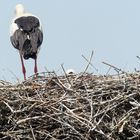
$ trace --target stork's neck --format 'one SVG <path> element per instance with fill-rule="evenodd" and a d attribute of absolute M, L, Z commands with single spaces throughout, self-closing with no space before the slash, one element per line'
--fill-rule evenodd
<path fill-rule="evenodd" d="M 15 17 L 20 17 L 25 14 L 22 12 L 18 12 L 20 13 L 16 13 Z"/>
<path fill-rule="evenodd" d="M 22 16 L 35 16 L 30 13 L 23 12 L 25 13 L 20 13 L 15 15 L 15 18 L 18 18 Z"/>
<path fill-rule="evenodd" d="M 17 17 L 22 16 L 25 12 L 25 10 L 22 4 L 17 4 L 15 8 L 15 16 Z"/>

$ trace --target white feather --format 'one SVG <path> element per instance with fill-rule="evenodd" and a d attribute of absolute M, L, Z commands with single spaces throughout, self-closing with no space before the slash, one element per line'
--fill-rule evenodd
<path fill-rule="evenodd" d="M 10 36 L 12 36 L 17 29 L 19 29 L 16 23 L 13 22 L 10 27 Z"/>

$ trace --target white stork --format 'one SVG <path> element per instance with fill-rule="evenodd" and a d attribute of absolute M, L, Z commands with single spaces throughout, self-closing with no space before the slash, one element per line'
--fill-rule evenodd
<path fill-rule="evenodd" d="M 30 13 L 26 13 L 24 8 L 22 4 L 17 4 L 15 8 L 15 16 L 13 20 L 12 21 L 10 28 L 10 38 L 11 42 L 14 47 L 15 48 L 20 51 L 19 52 L 22 66 L 22 71 L 24 76 L 24 80 L 26 80 L 26 70 L 24 64 L 23 58 L 26 59 L 27 59 L 31 58 L 35 60 L 34 69 L 34 71 L 35 75 L 36 75 L 38 71 L 37 64 L 37 56 L 38 52 L 43 40 L 43 36 L 42 27 L 39 19 L 37 16 L 33 15 Z"/>

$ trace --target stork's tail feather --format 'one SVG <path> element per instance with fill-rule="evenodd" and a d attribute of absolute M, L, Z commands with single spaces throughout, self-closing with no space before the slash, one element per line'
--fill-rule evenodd
<path fill-rule="evenodd" d="M 30 58 L 35 59 L 36 59 L 36 53 L 33 53 L 29 54 L 24 54 L 23 56 L 25 60 L 26 58 L 26 60 Z"/>

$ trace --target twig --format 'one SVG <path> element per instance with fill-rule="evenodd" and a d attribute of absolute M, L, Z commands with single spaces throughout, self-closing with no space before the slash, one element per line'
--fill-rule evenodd
<path fill-rule="evenodd" d="M 115 69 L 113 70 L 116 70 L 118 72 L 127 73 L 123 71 L 119 68 L 118 68 L 115 66 L 103 61 L 102 63 L 111 67 Z"/>
<path fill-rule="evenodd" d="M 91 53 L 91 54 L 90 58 L 86 67 L 83 73 L 83 74 L 86 73 L 87 70 L 91 64 L 92 59 L 94 52 L 93 50 Z"/>
<path fill-rule="evenodd" d="M 34 132 L 32 126 L 30 125 L 31 132 L 33 137 L 33 140 L 36 140 Z"/>
<path fill-rule="evenodd" d="M 98 71 L 98 70 L 87 58 L 83 55 L 81 56 L 93 67 L 96 71 L 97 73 Z"/>
<path fill-rule="evenodd" d="M 66 73 L 66 72 L 62 64 L 61 65 L 62 69 L 66 77 L 68 82 L 71 86 L 72 88 L 73 86 L 67 74 Z"/>
<path fill-rule="evenodd" d="M 140 58 L 139 56 L 136 56 L 139 60 Z"/>

